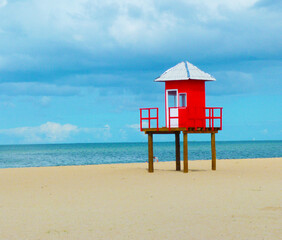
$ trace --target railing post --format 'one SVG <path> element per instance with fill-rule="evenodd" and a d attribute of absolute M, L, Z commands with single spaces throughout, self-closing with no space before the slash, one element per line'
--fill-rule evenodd
<path fill-rule="evenodd" d="M 158 107 L 157 110 L 157 131 L 159 131 L 159 120 Z"/>
<path fill-rule="evenodd" d="M 148 126 L 150 130 L 150 107 L 148 110 Z"/>
<path fill-rule="evenodd" d="M 170 114 L 170 107 L 168 108 L 169 110 L 169 132 L 171 130 L 171 126 L 170 121 L 171 121 Z"/>
<path fill-rule="evenodd" d="M 214 129 L 214 108 L 212 108 L 212 132 Z"/>
<path fill-rule="evenodd" d="M 205 113 L 203 121 L 204 131 L 206 130 L 206 109 L 204 106 L 204 115 Z"/>
<path fill-rule="evenodd" d="M 209 108 L 209 127 L 211 127 L 211 108 Z"/>
<path fill-rule="evenodd" d="M 142 131 L 143 130 L 142 125 L 142 109 L 140 109 L 140 130 Z"/>
<path fill-rule="evenodd" d="M 222 108 L 220 108 L 220 130 L 222 130 Z"/>

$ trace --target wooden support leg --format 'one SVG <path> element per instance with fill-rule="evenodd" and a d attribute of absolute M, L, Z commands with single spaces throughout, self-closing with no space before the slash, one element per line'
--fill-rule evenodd
<path fill-rule="evenodd" d="M 212 160 L 212 170 L 216 170 L 216 152 L 215 137 L 215 133 L 211 133 L 211 144 Z"/>
<path fill-rule="evenodd" d="M 148 133 L 148 172 L 154 172 L 153 159 L 153 135 L 152 133 Z"/>
<path fill-rule="evenodd" d="M 188 171 L 188 148 L 187 133 L 183 132 L 183 157 L 184 169 L 184 173 L 187 173 Z"/>
<path fill-rule="evenodd" d="M 176 162 L 176 171 L 180 171 L 181 170 L 180 157 L 180 133 L 175 133 L 175 146 Z"/>

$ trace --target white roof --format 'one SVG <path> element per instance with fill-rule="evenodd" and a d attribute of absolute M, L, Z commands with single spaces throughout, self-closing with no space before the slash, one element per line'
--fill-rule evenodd
<path fill-rule="evenodd" d="M 171 68 L 166 71 L 159 77 L 154 80 L 157 81 L 161 81 L 159 82 L 178 80 L 190 80 L 190 79 L 194 80 L 198 80 L 215 81 L 216 79 L 209 74 L 202 71 L 198 68 L 192 64 L 187 61 L 179 63 L 175 66 Z"/>

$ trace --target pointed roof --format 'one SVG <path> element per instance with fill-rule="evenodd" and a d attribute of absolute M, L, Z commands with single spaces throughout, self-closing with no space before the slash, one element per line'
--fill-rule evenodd
<path fill-rule="evenodd" d="M 198 80 L 215 81 L 216 79 L 209 74 L 204 72 L 192 64 L 187 61 L 182 61 L 184 62 L 179 63 L 173 67 L 164 72 L 161 76 L 155 79 L 156 82 L 161 82 L 177 80 Z"/>

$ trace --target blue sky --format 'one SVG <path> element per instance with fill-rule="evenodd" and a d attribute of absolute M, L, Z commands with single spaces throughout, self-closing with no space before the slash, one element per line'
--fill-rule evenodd
<path fill-rule="evenodd" d="M 183 0 L 179 1 L 137 0 L 103 1 L 93 0 L 61 1 L 49 0 L 0 0 L 0 144 L 75 142 L 95 142 L 146 141 L 146 136 L 138 131 L 139 107 L 160 107 L 161 123 L 164 123 L 164 84 L 152 82 L 164 71 L 182 61 L 187 60 L 215 77 L 217 81 L 206 84 L 207 93 L 207 106 L 224 106 L 223 131 L 217 135 L 217 140 L 282 140 L 282 99 L 281 95 L 282 51 L 281 43 L 282 35 L 282 1 L 261 0 L 239 0 L 235 1 L 217 0 Z M 189 140 L 209 140 L 210 136 L 192 135 Z M 170 137 L 159 136 L 155 139 L 161 141 L 172 139 Z"/>

